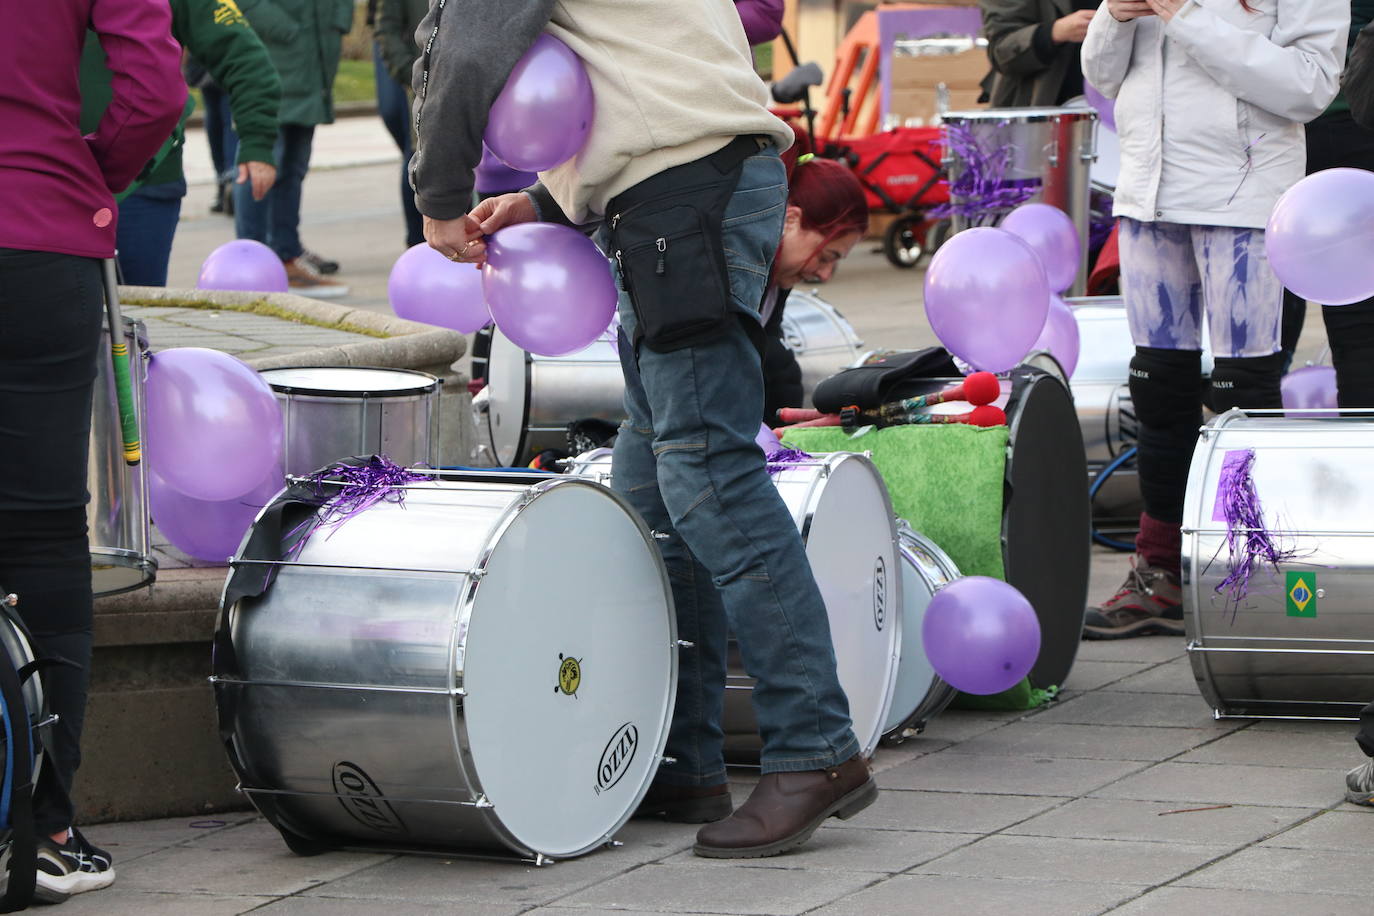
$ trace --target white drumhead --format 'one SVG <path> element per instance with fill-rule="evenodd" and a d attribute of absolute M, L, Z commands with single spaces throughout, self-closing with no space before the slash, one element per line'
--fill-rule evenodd
<path fill-rule="evenodd" d="M 893 696 L 902 625 L 902 596 L 893 513 L 884 483 L 869 459 L 854 454 L 838 453 L 779 471 L 773 478 L 804 536 L 807 556 L 825 602 L 836 656 L 840 683 L 847 694 L 855 732 L 865 754 L 871 754 L 883 734 Z"/>
<path fill-rule="evenodd" d="M 528 354 L 498 330 L 493 329 L 487 372 L 489 396 L 488 421 L 497 464 L 501 466 L 511 466 L 521 459 L 528 411 Z"/>
<path fill-rule="evenodd" d="M 932 542 L 903 523 L 898 527 L 902 592 L 903 617 L 900 646 L 900 657 L 893 700 L 884 728 L 885 734 L 897 728 L 921 706 L 938 681 L 938 676 L 924 653 L 922 628 L 925 613 L 937 587 L 947 583 L 958 575 L 951 560 Z"/>
<path fill-rule="evenodd" d="M 493 548 L 460 637 L 464 655 L 458 661 L 466 693 L 461 724 L 481 790 L 494 806 L 494 817 L 519 846 L 553 857 L 578 855 L 609 839 L 634 811 L 657 770 L 667 734 L 676 683 L 676 629 L 666 575 L 657 548 L 636 515 L 608 489 L 567 478 L 546 489 L 512 518 Z"/>
<path fill-rule="evenodd" d="M 433 391 L 439 381 L 433 376 L 422 372 L 399 369 L 363 367 L 290 367 L 260 370 L 260 375 L 276 391 L 289 394 L 306 394 L 316 396 L 357 397 L 395 395 Z"/>

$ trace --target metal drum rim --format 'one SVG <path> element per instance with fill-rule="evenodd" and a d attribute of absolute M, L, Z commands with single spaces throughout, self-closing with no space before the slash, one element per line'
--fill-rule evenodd
<path fill-rule="evenodd" d="M 1029 122 L 1045 122 L 1061 117 L 1071 117 L 1075 120 L 1096 120 L 1100 117 L 1093 108 L 1046 106 L 1029 108 L 997 108 L 951 111 L 942 114 L 941 119 L 947 123 L 951 121 L 1024 123 Z"/>
<path fill-rule="evenodd" d="M 440 383 L 438 377 L 418 370 L 378 366 L 283 366 L 262 369 L 258 372 L 275 392 L 290 395 L 304 395 L 345 399 L 394 397 L 433 393 Z M 335 370 L 381 371 L 424 378 L 426 383 L 404 388 L 382 389 L 354 389 L 348 390 L 312 387 L 307 385 L 271 381 L 270 373 L 312 370 Z"/>

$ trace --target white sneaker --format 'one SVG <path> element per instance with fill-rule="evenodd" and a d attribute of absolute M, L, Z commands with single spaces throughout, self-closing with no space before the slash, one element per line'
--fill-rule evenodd
<path fill-rule="evenodd" d="M 61 903 L 73 895 L 108 887 L 115 881 L 115 872 L 110 854 L 92 845 L 73 826 L 65 844 L 60 845 L 46 838 L 38 842 L 35 899 L 48 903 Z"/>
<path fill-rule="evenodd" d="M 1371 759 L 1349 771 L 1346 776 L 1346 798 L 1349 802 L 1366 806 L 1374 807 L 1374 759 Z"/>

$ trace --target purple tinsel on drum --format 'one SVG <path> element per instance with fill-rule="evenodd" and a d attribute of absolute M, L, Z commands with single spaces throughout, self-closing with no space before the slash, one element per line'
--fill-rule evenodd
<path fill-rule="evenodd" d="M 321 506 L 318 516 L 318 526 L 336 529 L 350 518 L 382 501 L 403 504 L 407 483 L 431 479 L 428 475 L 411 471 L 396 464 L 387 457 L 374 455 L 363 465 L 340 463 L 319 471 L 307 478 L 306 482 L 313 485 L 318 496 L 324 496 L 335 490 Z"/>
<path fill-rule="evenodd" d="M 931 209 L 930 216 L 941 219 L 953 215 L 963 216 L 973 225 L 992 224 L 1001 215 L 1033 197 L 1041 185 L 1040 179 L 1009 179 L 1005 177 L 1014 152 L 1010 146 L 1003 145 L 990 152 L 985 150 L 972 129 L 964 124 L 945 124 L 944 129 L 945 142 L 950 153 L 964 164 L 962 171 L 949 182 L 950 201 Z"/>
<path fill-rule="evenodd" d="M 766 464 L 769 474 L 776 474 L 790 467 L 814 460 L 812 455 L 800 450 L 787 448 L 782 448 L 769 452 L 766 456 Z"/>
<path fill-rule="evenodd" d="M 1266 528 L 1261 504 L 1251 473 L 1255 458 L 1254 449 L 1230 450 L 1226 455 L 1221 469 L 1213 518 L 1226 521 L 1229 573 L 1215 588 L 1231 604 L 1233 622 L 1240 603 L 1248 593 L 1250 579 L 1258 564 L 1267 563 L 1277 570 L 1279 564 L 1293 559 L 1297 554 L 1294 549 L 1285 549 L 1276 544 L 1275 535 Z"/>

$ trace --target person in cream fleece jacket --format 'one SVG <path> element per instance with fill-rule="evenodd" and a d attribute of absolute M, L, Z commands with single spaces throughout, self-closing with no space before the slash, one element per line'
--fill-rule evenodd
<path fill-rule="evenodd" d="M 730 0 L 440 0 L 416 33 L 423 54 L 415 69 L 417 144 L 411 178 L 431 246 L 456 261 L 484 262 L 484 236 L 511 224 L 539 219 L 585 226 L 604 220 L 597 239 L 616 256 L 628 420 L 616 438 L 613 483 L 657 533 L 672 583 L 681 638 L 695 645 L 683 650 L 674 718 L 663 765 L 638 813 L 701 824 L 695 852 L 708 857 L 767 857 L 802 844 L 828 816 L 849 817 L 875 800 L 877 790 L 852 730 L 823 603 L 794 522 L 767 474 L 763 453 L 755 443 L 763 407 L 759 307 L 783 226 L 787 188 L 779 152 L 793 142 L 790 129 L 767 111 L 767 90 L 754 72 L 741 18 Z M 589 138 L 578 156 L 544 173 L 532 189 L 483 201 L 469 214 L 472 178 L 492 102 L 522 53 L 543 31 L 565 42 L 586 64 L 597 106 Z M 763 739 L 762 778 L 748 801 L 733 813 L 721 750 L 727 622 L 758 685 L 752 695 Z"/>

